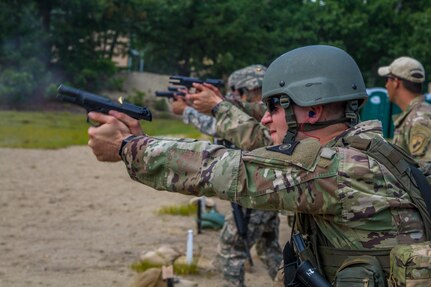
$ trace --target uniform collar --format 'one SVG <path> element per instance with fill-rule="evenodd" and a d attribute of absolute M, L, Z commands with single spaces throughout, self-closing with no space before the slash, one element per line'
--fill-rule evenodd
<path fill-rule="evenodd" d="M 408 106 L 407 109 L 398 115 L 394 115 L 393 117 L 394 125 L 395 127 L 399 127 L 405 119 L 414 108 L 415 107 L 420 104 L 424 101 L 424 96 L 418 96 L 411 101 Z"/>
<path fill-rule="evenodd" d="M 377 135 L 383 137 L 383 130 L 381 122 L 377 120 L 371 120 L 362 122 L 351 128 L 350 128 L 332 140 L 325 145 L 327 147 L 332 147 L 337 146 L 344 145 L 342 142 L 343 138 L 349 137 L 351 136 L 358 135 L 362 138 L 370 139 L 375 137 Z"/>

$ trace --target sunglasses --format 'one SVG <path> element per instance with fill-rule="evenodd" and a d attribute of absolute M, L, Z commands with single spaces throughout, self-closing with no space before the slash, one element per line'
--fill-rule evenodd
<path fill-rule="evenodd" d="M 280 97 L 269 97 L 265 102 L 265 103 L 267 107 L 267 111 L 268 109 L 269 113 L 273 113 L 277 110 L 277 106 L 281 105 L 280 104 Z"/>
<path fill-rule="evenodd" d="M 395 80 L 398 78 L 391 76 L 387 76 L 386 78 L 386 82 L 388 82 L 390 80 Z"/>

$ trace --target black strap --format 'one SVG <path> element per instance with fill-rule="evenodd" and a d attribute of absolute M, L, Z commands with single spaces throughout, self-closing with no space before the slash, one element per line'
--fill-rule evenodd
<path fill-rule="evenodd" d="M 284 286 L 289 286 L 293 281 L 294 283 L 296 273 L 297 265 L 297 259 L 293 249 L 290 243 L 290 241 L 287 241 L 283 249 L 283 263 L 284 279 L 283 277 Z"/>
<path fill-rule="evenodd" d="M 422 172 L 417 168 L 413 165 L 410 165 L 411 170 L 412 174 L 421 193 L 423 199 L 426 205 L 428 213 L 431 217 L 431 186 Z"/>

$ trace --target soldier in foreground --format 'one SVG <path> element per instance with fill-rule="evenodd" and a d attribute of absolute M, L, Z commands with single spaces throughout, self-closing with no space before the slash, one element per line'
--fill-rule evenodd
<path fill-rule="evenodd" d="M 401 57 L 394 60 L 389 66 L 381 67 L 377 70 L 379 75 L 386 78 L 386 87 L 390 101 L 398 105 L 403 112 L 395 118 L 394 124 L 395 128 L 394 133 L 393 144 L 400 146 L 410 154 L 415 159 L 422 164 L 431 163 L 431 105 L 426 102 L 422 94 L 423 84 L 425 80 L 425 70 L 420 62 L 410 57 Z"/>
<path fill-rule="evenodd" d="M 269 108 L 261 122 L 269 128 L 274 145 L 249 152 L 234 150 L 194 140 L 160 140 L 141 133 L 138 121 L 113 111 L 110 115 L 90 113 L 89 117 L 103 125 L 89 128 L 89 144 L 98 160 L 113 162 L 123 160 L 132 179 L 158 189 L 192 195 L 217 196 L 249 208 L 293 211 L 299 213 L 294 229 L 301 232 L 307 241 L 308 256 L 328 279 L 332 281 L 338 268 L 347 256 L 368 255 L 378 261 L 388 275 L 388 251 L 398 244 L 409 244 L 424 241 L 427 235 L 423 220 L 409 193 L 416 188 L 412 183 L 407 158 L 383 155 L 393 155 L 398 152 L 383 140 L 381 123 L 377 121 L 358 122 L 358 107 L 366 97 L 365 85 L 356 63 L 347 53 L 335 47 L 318 45 L 299 48 L 283 54 L 269 66 L 263 81 L 263 100 Z M 371 147 L 383 152 L 376 155 Z"/>

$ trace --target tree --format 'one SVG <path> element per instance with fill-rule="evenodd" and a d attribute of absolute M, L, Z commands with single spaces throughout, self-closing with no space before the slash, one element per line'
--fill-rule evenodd
<path fill-rule="evenodd" d="M 48 55 L 43 48 L 43 44 L 47 36 L 41 28 L 42 24 L 38 16 L 36 6 L 30 1 L 9 1 L 8 3 L 0 2 L 0 42 L 1 46 L 0 55 L 0 104 L 12 107 L 19 107 L 23 103 L 25 99 L 31 99 L 41 83 L 47 83 L 49 75 L 45 67 Z"/>

